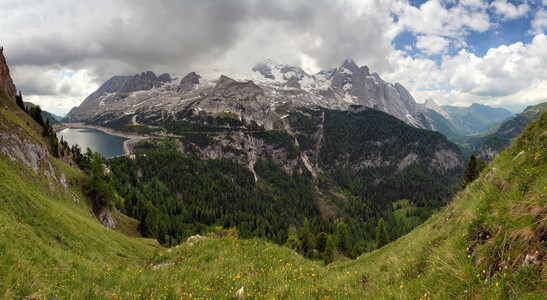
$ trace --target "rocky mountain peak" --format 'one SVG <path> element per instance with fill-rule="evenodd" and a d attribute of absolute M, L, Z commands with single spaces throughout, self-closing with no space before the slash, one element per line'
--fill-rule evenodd
<path fill-rule="evenodd" d="M 358 73 L 362 76 L 369 77 L 367 76 L 371 76 L 370 73 L 369 68 L 366 66 L 364 66 L 357 69 L 357 70 L 352 73 Z"/>
<path fill-rule="evenodd" d="M 371 75 L 376 81 L 380 83 L 385 83 L 383 84 L 387 83 L 382 79 L 381 78 L 377 73 L 372 73 Z"/>
<path fill-rule="evenodd" d="M 194 72 L 191 72 L 182 78 L 177 90 L 186 93 L 190 91 L 194 88 L 195 85 L 199 84 L 199 79 L 202 77 Z"/>
<path fill-rule="evenodd" d="M 121 93 L 130 93 L 136 91 L 145 90 L 149 90 L 158 84 L 159 81 L 155 74 L 151 71 L 147 71 L 140 74 L 135 74 L 130 81 L 125 84 L 119 91 Z"/>
<path fill-rule="evenodd" d="M 158 77 L 158 81 L 163 83 L 167 83 L 172 81 L 171 77 L 168 73 L 164 73 L 162 74 Z"/>
<path fill-rule="evenodd" d="M 276 79 L 272 72 L 271 68 L 266 64 L 264 63 L 260 63 L 253 67 L 252 70 L 254 72 L 258 72 L 265 77 L 265 78 L 274 80 Z"/>
<path fill-rule="evenodd" d="M 352 73 L 355 73 L 359 68 L 357 64 L 352 60 L 350 59 L 346 59 L 342 65 L 341 68 L 347 69 L 348 70 Z"/>
<path fill-rule="evenodd" d="M 17 91 L 15 86 L 10 75 L 10 71 L 3 53 L 3 47 L 0 47 L 0 85 L 5 92 L 14 100 L 17 95 Z"/>
<path fill-rule="evenodd" d="M 437 104 L 436 101 L 431 98 L 427 98 L 429 99 L 426 99 L 423 105 L 426 109 L 430 109 L 438 113 L 447 119 L 452 119 L 452 117 Z"/>
<path fill-rule="evenodd" d="M 224 75 L 221 75 L 217 82 L 215 87 L 218 88 L 224 88 L 230 85 L 238 83 L 237 82 L 237 81 Z"/>
<path fill-rule="evenodd" d="M 274 122 L 277 107 L 285 104 L 296 107 L 307 106 L 321 106 L 326 108 L 347 110 L 350 105 L 359 105 L 383 111 L 396 117 L 411 125 L 422 128 L 432 128 L 431 121 L 424 116 L 426 110 L 415 102 L 412 96 L 402 85 L 385 82 L 376 72 L 372 74 L 367 66 L 359 67 L 354 61 L 347 59 L 339 68 L 319 72 L 310 77 L 301 67 L 280 64 L 267 60 L 254 66 L 251 72 L 239 72 L 217 73 L 217 80 L 207 80 L 192 72 L 183 77 L 178 88 L 156 89 L 148 93 L 136 93 L 129 98 L 127 93 L 121 92 L 147 90 L 162 84 L 163 78 L 156 78 L 152 72 L 147 72 L 133 76 L 115 96 L 105 95 L 103 101 L 95 103 L 94 108 L 84 109 L 89 119 L 103 122 L 105 118 L 114 118 L 113 106 L 121 113 L 127 113 L 128 99 L 136 104 L 146 103 L 135 108 L 141 119 L 147 119 L 157 123 L 180 118 L 184 114 L 177 114 L 177 111 L 196 111 L 214 114 L 230 112 L 268 127 Z M 164 105 L 151 104 L 155 101 L 143 102 L 147 99 L 160 99 Z M 96 111 L 101 111 L 108 117 L 103 117 Z"/>

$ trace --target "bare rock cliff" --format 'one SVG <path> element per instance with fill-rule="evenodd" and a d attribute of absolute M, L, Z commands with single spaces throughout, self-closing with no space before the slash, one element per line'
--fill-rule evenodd
<path fill-rule="evenodd" d="M 0 50 L 0 85 L 5 92 L 14 100 L 17 94 L 17 91 L 15 86 L 10 75 L 10 71 L 3 53 L 3 47 L 1 47 Z"/>

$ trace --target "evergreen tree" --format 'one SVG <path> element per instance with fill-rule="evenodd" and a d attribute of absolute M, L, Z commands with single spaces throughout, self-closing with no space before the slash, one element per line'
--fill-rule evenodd
<path fill-rule="evenodd" d="M 303 224 L 300 230 L 299 234 L 301 245 L 302 253 L 305 257 L 309 257 L 311 255 L 313 248 L 313 243 L 312 236 L 310 232 L 310 226 L 307 217 L 305 218 L 304 219 Z"/>
<path fill-rule="evenodd" d="M 464 173 L 465 174 L 463 178 L 464 180 L 464 184 L 463 182 L 462 188 L 464 188 L 478 177 L 478 173 L 477 164 L 476 158 L 474 154 L 471 154 L 468 164 L 468 166 Z"/>
<path fill-rule="evenodd" d="M 325 232 L 321 232 L 317 235 L 315 245 L 315 249 L 317 249 L 319 253 L 323 253 L 325 250 L 326 245 L 328 236 Z"/>
<path fill-rule="evenodd" d="M 301 244 L 300 246 L 300 241 L 297 234 L 296 235 L 296 230 L 291 226 L 289 226 L 287 234 L 287 238 L 285 244 L 285 246 L 294 250 L 300 250 Z"/>
<path fill-rule="evenodd" d="M 152 201 L 147 201 L 142 208 L 143 217 L 140 224 L 139 224 L 141 232 L 145 237 L 151 237 L 156 236 L 158 229 L 158 209 L 150 202 Z"/>
<path fill-rule="evenodd" d="M 26 111 L 25 108 L 22 96 L 21 91 L 19 91 L 18 95 L 17 95 L 15 100 L 17 105 L 24 111 Z"/>
<path fill-rule="evenodd" d="M 385 228 L 384 219 L 380 218 L 379 222 L 378 220 L 376 239 L 376 249 L 378 249 L 389 243 L 389 238 L 386 227 Z"/>
<path fill-rule="evenodd" d="M 324 252 L 323 253 L 323 257 L 325 265 L 327 265 L 334 261 L 335 247 L 334 241 L 331 235 L 328 235 L 326 243 Z"/>
<path fill-rule="evenodd" d="M 29 109 L 29 115 L 40 125 L 46 130 L 45 128 L 45 124 L 41 112 L 42 114 L 42 111 L 39 105 L 35 106 L 34 106 Z"/>
<path fill-rule="evenodd" d="M 345 223 L 340 221 L 337 225 L 336 230 L 336 241 L 335 239 L 336 248 L 340 251 L 344 253 L 348 253 L 350 249 L 350 245 L 348 229 Z"/>
<path fill-rule="evenodd" d="M 80 165 L 81 155 L 82 157 L 81 150 L 81 149 L 78 144 L 74 144 L 71 148 L 71 151 L 73 156 L 72 158 L 75 163 L 79 165 Z"/>

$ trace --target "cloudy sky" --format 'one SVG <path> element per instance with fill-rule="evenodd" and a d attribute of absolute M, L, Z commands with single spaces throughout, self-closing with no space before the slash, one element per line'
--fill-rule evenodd
<path fill-rule="evenodd" d="M 431 97 L 441 104 L 467 106 L 474 102 L 516 110 L 547 100 L 547 0 L 513 1 L 502 0 L 488 1 L 475 0 L 453 1 L 349 0 L 344 1 L 312 0 L 171 0 L 98 0 L 88 1 L 58 0 L 0 0 L 0 41 L 17 87 L 22 91 L 25 100 L 37 103 L 47 110 L 62 116 L 113 75 L 130 75 L 152 69 L 157 75 L 164 72 L 180 76 L 192 71 L 205 72 L 215 69 L 249 70 L 254 64 L 267 58 L 278 62 L 300 66 L 312 74 L 321 69 L 337 67 L 348 57 L 368 67 L 386 80 L 403 84 L 419 103 Z"/>

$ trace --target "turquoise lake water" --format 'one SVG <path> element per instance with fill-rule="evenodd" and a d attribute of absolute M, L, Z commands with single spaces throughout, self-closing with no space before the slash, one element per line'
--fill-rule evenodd
<path fill-rule="evenodd" d="M 116 156 L 124 154 L 123 143 L 127 138 L 120 137 L 108 134 L 96 129 L 84 128 L 72 128 L 68 128 L 55 133 L 60 141 L 62 135 L 62 138 L 67 141 L 70 146 L 77 144 L 80 146 L 82 153 L 86 152 L 87 147 L 91 148 L 95 152 L 99 152 L 104 157 Z"/>

